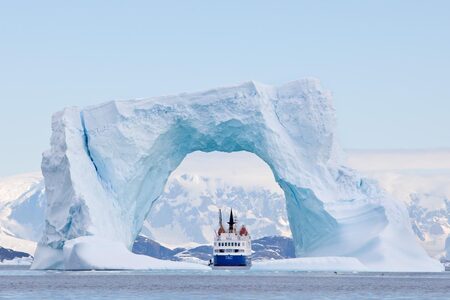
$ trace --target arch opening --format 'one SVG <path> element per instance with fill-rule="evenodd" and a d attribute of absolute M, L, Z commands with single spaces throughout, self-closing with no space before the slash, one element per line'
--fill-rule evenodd
<path fill-rule="evenodd" d="M 203 152 L 197 151 L 187 155 L 178 167 L 171 173 L 161 196 L 153 203 L 140 234 L 172 248 L 205 244 L 209 244 L 213 239 L 217 225 L 218 208 L 228 211 L 232 206 L 240 224 L 244 224 L 248 227 L 253 238 L 261 238 L 267 236 L 276 236 L 291 237 L 284 196 L 283 192 L 275 180 L 273 174 L 268 165 L 255 155 L 245 151 L 228 153 L 222 152 Z"/>

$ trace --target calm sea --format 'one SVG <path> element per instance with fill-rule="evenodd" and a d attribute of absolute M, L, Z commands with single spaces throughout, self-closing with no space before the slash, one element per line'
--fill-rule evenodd
<path fill-rule="evenodd" d="M 309 272 L 267 272 L 245 271 L 185 271 L 89 271 L 79 272 L 33 271 L 22 269 L 1 267 L 0 272 L 0 299 L 163 299 L 167 300 L 172 299 L 381 299 L 450 299 L 450 273 L 343 273 Z"/>

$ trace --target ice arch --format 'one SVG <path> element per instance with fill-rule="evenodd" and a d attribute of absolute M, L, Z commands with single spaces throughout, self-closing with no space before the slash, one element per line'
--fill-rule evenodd
<path fill-rule="evenodd" d="M 177 167 L 186 155 L 194 151 L 247 151 L 255 154 L 269 165 L 277 182 L 285 193 L 288 216 L 298 256 L 353 256 L 373 269 L 437 269 L 436 265 L 416 243 L 410 229 L 405 209 L 390 199 L 375 185 L 340 164 L 335 134 L 335 117 L 329 94 L 321 89 L 317 80 L 299 80 L 276 88 L 251 82 L 235 87 L 223 88 L 197 93 L 129 101 L 116 101 L 84 109 L 69 108 L 53 115 L 51 149 L 43 155 L 42 168 L 45 179 L 48 202 L 45 233 L 36 253 L 34 268 L 117 268 L 117 260 L 126 260 L 122 246 L 130 247 L 150 209 L 152 202 L 158 198 L 170 173 Z M 99 245 L 104 245 L 108 253 L 98 254 Z M 113 253 L 122 253 L 109 261 L 104 258 Z"/>

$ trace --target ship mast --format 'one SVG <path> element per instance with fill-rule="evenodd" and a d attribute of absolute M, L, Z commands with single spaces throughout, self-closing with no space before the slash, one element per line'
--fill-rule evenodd
<path fill-rule="evenodd" d="M 219 226 L 218 233 L 219 237 L 222 233 L 225 233 L 225 231 L 223 227 L 222 218 L 221 208 L 220 210 L 219 208 Z"/>

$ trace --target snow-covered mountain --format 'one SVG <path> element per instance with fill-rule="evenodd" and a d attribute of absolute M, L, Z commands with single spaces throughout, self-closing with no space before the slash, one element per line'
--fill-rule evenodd
<path fill-rule="evenodd" d="M 430 256 L 439 259 L 446 255 L 450 258 L 450 242 L 446 244 L 450 231 L 449 219 L 450 213 L 450 149 L 438 149 L 434 150 L 361 150 L 348 152 L 348 163 L 354 168 L 362 172 L 367 176 L 376 179 L 384 189 L 406 204 L 414 232 L 422 245 Z"/>
<path fill-rule="evenodd" d="M 160 259 L 182 261 L 202 261 L 204 263 L 212 258 L 213 248 L 210 244 L 202 245 L 190 248 L 185 248 L 179 247 L 172 249 L 166 247 L 157 242 L 142 236 L 138 236 L 133 246 L 133 253 L 146 255 Z M 252 240 L 252 248 L 253 252 L 252 257 L 253 261 L 295 258 L 295 253 L 294 244 L 292 238 L 279 236 L 270 236 Z"/>
<path fill-rule="evenodd" d="M 290 236 L 290 231 L 286 214 L 284 198 L 282 191 L 266 190 L 262 186 L 242 187 L 228 183 L 223 179 L 212 179 L 190 174 L 173 177 L 167 184 L 165 192 L 155 205 L 144 225 L 142 234 L 170 246 L 189 245 L 189 241 L 201 244 L 211 240 L 217 219 L 217 207 L 234 207 L 237 211 L 247 212 L 244 216 L 239 216 L 239 220 L 248 226 L 255 238 L 273 235 Z M 438 259 L 446 255 L 446 248 L 450 254 L 450 241 L 446 244 L 446 240 L 450 233 L 450 199 L 447 195 L 437 192 L 436 187 L 437 181 L 430 180 L 428 187 L 410 188 L 408 192 L 400 192 L 412 177 L 404 175 L 404 183 L 396 182 L 397 190 L 392 190 L 404 203 L 407 207 L 413 230 L 421 244 L 431 257 Z M 380 185 L 390 188 L 391 181 L 385 179 L 380 181 Z M 389 178 L 394 174 L 386 172 L 385 177 Z"/>
<path fill-rule="evenodd" d="M 161 197 L 154 205 L 144 225 L 141 235 L 148 237 L 170 247 L 191 246 L 208 243 L 213 237 L 218 221 L 218 209 L 222 208 L 225 214 L 231 206 L 237 215 L 238 221 L 252 229 L 251 234 L 256 238 L 275 235 L 290 236 L 290 230 L 286 215 L 285 201 L 282 192 L 256 184 L 246 184 L 239 186 L 223 178 L 209 177 L 175 172 L 170 178 Z M 0 199 L 1 203 L 0 216 L 0 244 L 6 247 L 33 253 L 36 242 L 40 239 L 44 220 L 45 198 L 42 176 L 38 173 L 33 173 L 6 178 L 0 181 Z M 18 244 L 13 244 L 10 240 L 16 240 Z M 13 190 L 8 191 L 9 184 Z"/>
<path fill-rule="evenodd" d="M 190 174 L 183 174 L 179 176 L 172 176 L 166 187 L 162 196 L 154 205 L 144 225 L 142 234 L 167 245 L 176 246 L 185 245 L 193 242 L 200 244 L 208 243 L 214 236 L 214 232 L 218 223 L 218 209 L 222 208 L 225 215 L 231 206 L 239 222 L 249 227 L 253 237 L 258 238 L 265 236 L 277 235 L 290 236 L 290 230 L 286 214 L 285 201 L 281 192 L 272 191 L 261 186 L 235 186 L 223 179 L 217 178 L 208 178 Z"/>
<path fill-rule="evenodd" d="M 275 183 L 269 168 L 253 155 L 233 154 L 213 154 L 195 153 L 186 159 L 170 177 L 162 196 L 154 205 L 144 225 L 141 234 L 172 248 L 180 246 L 188 247 L 207 243 L 211 240 L 216 223 L 219 206 L 226 211 L 232 206 L 238 214 L 239 221 L 248 226 L 254 239 L 272 235 L 291 236 L 282 192 Z M 412 154 L 407 151 L 403 153 L 350 151 L 348 155 L 352 166 L 377 179 L 383 187 L 407 205 L 412 227 L 422 245 L 432 257 L 440 258 L 450 253 L 450 224 L 450 172 L 447 173 L 445 164 L 449 162 L 441 150 L 434 154 L 429 152 Z M 33 254 L 35 247 L 35 242 L 39 240 L 43 223 L 45 196 L 41 173 L 32 173 L 0 179 L 0 246 Z M 410 157 L 406 162 L 401 162 L 402 157 Z"/>
<path fill-rule="evenodd" d="M 31 264 L 32 260 L 32 256 L 30 254 L 23 252 L 17 251 L 10 249 L 4 248 L 0 246 L 0 265 L 5 264 L 21 264 L 26 263 Z"/>
<path fill-rule="evenodd" d="M 0 246 L 28 253 L 33 254 L 36 247 L 36 243 L 42 235 L 44 223 L 45 196 L 42 175 L 39 173 L 31 173 L 4 178 L 0 178 Z"/>
<path fill-rule="evenodd" d="M 414 231 L 424 247 L 430 255 L 436 258 L 446 257 L 446 240 L 450 233 L 450 226 L 449 222 L 450 218 L 450 201 L 446 197 L 438 196 L 431 194 L 410 194 L 411 201 L 408 207 L 408 211 L 412 222 L 412 227 Z"/>

